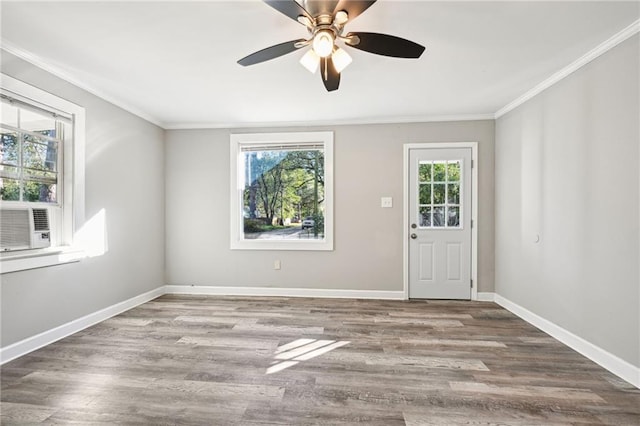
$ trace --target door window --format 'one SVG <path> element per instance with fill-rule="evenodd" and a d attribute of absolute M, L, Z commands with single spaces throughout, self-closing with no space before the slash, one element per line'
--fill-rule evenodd
<path fill-rule="evenodd" d="M 418 177 L 418 209 L 419 227 L 424 228 L 453 228 L 460 229 L 462 224 L 461 185 L 462 173 L 461 160 L 450 160 L 446 161 L 420 161 Z"/>

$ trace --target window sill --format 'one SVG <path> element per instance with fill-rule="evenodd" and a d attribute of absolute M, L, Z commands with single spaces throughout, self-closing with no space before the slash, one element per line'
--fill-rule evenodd
<path fill-rule="evenodd" d="M 33 250 L 28 250 L 17 252 L 4 252 L 0 257 L 0 274 L 15 272 L 70 263 L 77 262 L 86 257 L 85 250 L 69 246 L 61 246 L 52 248 Z"/>

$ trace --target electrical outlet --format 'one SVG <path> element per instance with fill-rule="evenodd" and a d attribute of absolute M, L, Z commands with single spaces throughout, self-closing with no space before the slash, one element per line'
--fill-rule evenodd
<path fill-rule="evenodd" d="M 381 197 L 381 207 L 384 208 L 392 208 L 393 206 L 393 202 L 392 197 Z"/>
<path fill-rule="evenodd" d="M 279 260 L 275 260 L 274 263 L 274 270 L 280 270 L 281 268 L 281 261 Z"/>

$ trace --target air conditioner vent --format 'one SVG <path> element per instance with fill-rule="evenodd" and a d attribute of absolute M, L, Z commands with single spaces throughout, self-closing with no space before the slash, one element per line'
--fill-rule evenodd
<path fill-rule="evenodd" d="M 49 231 L 49 224 L 48 213 L 46 209 L 36 209 L 32 209 L 33 213 L 34 225 L 34 231 Z"/>
<path fill-rule="evenodd" d="M 28 248 L 30 244 L 31 235 L 28 209 L 2 209 L 0 212 L 0 245 L 3 250 L 12 249 Z"/>

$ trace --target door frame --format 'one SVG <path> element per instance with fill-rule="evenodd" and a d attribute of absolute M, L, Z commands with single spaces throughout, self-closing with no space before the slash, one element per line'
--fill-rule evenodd
<path fill-rule="evenodd" d="M 478 212 L 478 142 L 426 142 L 424 143 L 404 143 L 403 148 L 403 231 L 403 279 L 404 299 L 409 300 L 409 207 L 409 166 L 409 156 L 410 150 L 415 149 L 471 148 L 472 168 L 471 167 L 472 179 L 471 197 L 472 199 L 471 205 L 472 213 L 471 219 L 473 224 L 471 231 L 471 278 L 472 282 L 471 295 L 471 300 L 478 300 L 477 260 L 478 256 L 477 246 L 478 224 L 477 216 Z"/>

